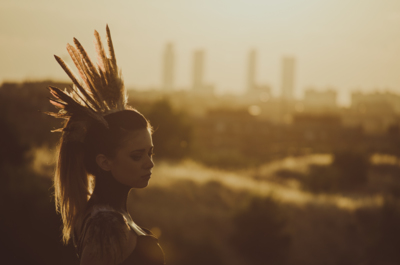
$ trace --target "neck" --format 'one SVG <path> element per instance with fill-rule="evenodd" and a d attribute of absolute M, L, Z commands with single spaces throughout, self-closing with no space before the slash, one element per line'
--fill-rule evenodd
<path fill-rule="evenodd" d="M 131 188 L 116 181 L 110 172 L 103 172 L 96 177 L 95 188 L 92 197 L 95 203 L 101 203 L 107 204 L 119 211 L 127 212 L 127 200 L 129 192 Z"/>

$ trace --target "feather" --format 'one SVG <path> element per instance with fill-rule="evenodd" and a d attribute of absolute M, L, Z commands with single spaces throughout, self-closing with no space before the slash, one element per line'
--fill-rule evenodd
<path fill-rule="evenodd" d="M 78 50 L 71 45 L 68 44 L 67 49 L 76 66 L 78 69 L 82 79 L 86 85 L 86 91 L 93 99 L 96 92 L 96 91 L 92 89 L 90 83 L 86 74 L 84 70 L 83 59 L 81 55 Z"/>
<path fill-rule="evenodd" d="M 44 114 L 46 114 L 50 116 L 56 117 L 57 118 L 61 118 L 68 119 L 69 117 L 70 116 L 66 117 L 58 113 L 50 112 L 44 112 Z"/>
<path fill-rule="evenodd" d="M 107 55 L 100 36 L 98 32 L 94 31 L 97 62 L 96 67 L 93 63 L 85 50 L 78 40 L 74 38 L 75 47 L 67 43 L 67 50 L 73 61 L 80 75 L 76 75 L 70 67 L 59 57 L 55 55 L 55 59 L 67 74 L 73 83 L 71 92 L 65 91 L 55 87 L 49 87 L 50 92 L 53 97 L 49 102 L 58 109 L 58 113 L 50 112 L 46 114 L 59 118 L 67 119 L 68 121 L 64 127 L 54 131 L 62 131 L 68 135 L 68 139 L 75 141 L 81 141 L 87 127 L 91 122 L 95 121 L 99 122 L 108 128 L 108 124 L 103 116 L 110 113 L 127 109 L 127 96 L 121 72 L 117 66 L 115 53 L 108 24 L 106 30 L 107 47 L 108 55 Z"/>
<path fill-rule="evenodd" d="M 83 81 L 84 79 L 84 82 L 86 78 L 82 69 L 81 61 L 79 53 L 77 51 L 72 45 L 68 44 L 67 45 L 67 50 L 70 55 L 70 56 L 78 70 L 79 73 Z"/>
<path fill-rule="evenodd" d="M 103 47 L 99 33 L 95 30 L 94 32 L 95 38 L 95 42 L 94 40 L 96 50 L 98 63 L 99 69 L 99 74 L 101 74 L 101 71 L 105 71 L 105 66 L 104 62 L 108 61 Z"/>
<path fill-rule="evenodd" d="M 80 89 L 82 90 L 83 88 L 82 86 L 71 69 L 70 68 L 61 58 L 56 55 L 54 55 L 55 58 L 60 65 L 70 78 L 75 85 Z"/>
<path fill-rule="evenodd" d="M 78 40 L 74 37 L 74 43 L 78 51 L 81 56 L 81 65 L 85 74 L 85 75 L 88 85 L 93 92 L 92 93 L 93 97 L 97 97 L 97 101 L 101 110 L 104 110 L 104 105 L 103 103 L 104 99 L 100 90 L 103 90 L 101 79 L 100 75 L 99 75 L 97 70 L 90 59 L 85 50 Z"/>
<path fill-rule="evenodd" d="M 70 116 L 70 117 L 76 114 L 79 116 L 88 116 L 100 122 L 106 126 L 108 127 L 108 124 L 101 114 L 99 114 L 91 109 L 84 106 L 80 104 L 74 100 L 67 94 L 58 88 L 56 87 L 49 86 L 49 89 L 51 93 L 54 97 L 58 99 L 58 100 L 51 99 L 51 103 L 54 105 L 55 104 L 60 104 L 62 107 L 66 112 L 63 116 Z"/>
<path fill-rule="evenodd" d="M 56 100 L 50 99 L 50 103 L 56 107 L 60 109 L 66 108 L 65 107 L 67 104 L 64 103 Z"/>
<path fill-rule="evenodd" d="M 78 40 L 75 38 L 73 38 L 74 43 L 78 51 L 82 58 L 82 59 L 87 65 L 90 71 L 93 75 L 98 75 L 97 71 L 89 56 L 87 54 L 85 50 Z"/>
<path fill-rule="evenodd" d="M 83 60 L 82 62 L 83 66 L 83 70 L 87 78 L 88 84 L 88 88 L 89 86 L 90 90 L 94 91 L 94 93 L 92 93 L 94 98 L 97 103 L 99 110 L 102 111 L 104 110 L 103 96 L 102 93 L 99 93 L 101 89 L 101 87 L 96 83 L 96 79 L 92 77 L 88 64 L 87 66 L 86 61 Z"/>
<path fill-rule="evenodd" d="M 99 109 L 99 105 L 98 104 L 94 98 L 93 93 L 95 93 L 96 92 L 90 89 L 91 87 L 89 82 L 84 72 L 82 63 L 81 57 L 77 51 L 72 45 L 68 44 L 67 46 L 67 50 L 71 57 L 80 74 L 81 78 L 86 86 L 86 88 L 82 87 L 78 87 L 78 88 L 80 92 L 83 96 L 94 108 Z"/>
<path fill-rule="evenodd" d="M 105 75 L 103 71 L 98 72 L 100 73 L 100 77 L 101 81 L 103 87 L 107 87 L 107 80 Z"/>
<path fill-rule="evenodd" d="M 110 31 L 108 25 L 106 25 L 107 40 L 108 48 L 110 59 L 115 69 L 117 65 L 116 63 L 116 59 L 114 50 L 112 40 Z"/>

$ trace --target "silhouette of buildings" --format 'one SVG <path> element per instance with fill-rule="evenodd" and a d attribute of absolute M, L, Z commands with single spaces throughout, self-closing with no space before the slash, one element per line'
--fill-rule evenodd
<path fill-rule="evenodd" d="M 343 115 L 343 119 L 346 125 L 355 127 L 356 126 L 360 127 L 368 134 L 382 134 L 387 132 L 391 126 L 400 126 L 399 113 L 400 115 L 400 96 L 389 92 L 381 93 L 377 92 L 366 94 L 359 92 L 354 92 L 351 96 L 351 107 L 348 115 Z"/>
<path fill-rule="evenodd" d="M 313 89 L 308 89 L 305 91 L 304 98 L 304 110 L 307 112 L 332 112 L 337 111 L 337 106 L 336 102 L 337 98 L 337 92 L 334 90 L 330 89 L 326 91 L 316 91 Z"/>
<path fill-rule="evenodd" d="M 256 63 L 257 65 L 256 59 L 257 61 L 256 54 L 256 49 L 255 51 L 254 49 L 249 52 L 248 59 L 247 78 L 247 91 L 250 92 L 254 90 L 256 86 Z"/>
<path fill-rule="evenodd" d="M 192 87 L 194 91 L 201 91 L 204 86 L 204 51 L 202 50 L 198 50 L 193 53 L 193 73 L 192 71 L 193 76 L 192 83 Z"/>
<path fill-rule="evenodd" d="M 206 84 L 204 80 L 204 70 L 205 52 L 202 50 L 198 50 L 193 53 L 193 62 L 192 83 L 192 91 L 196 93 L 197 94 L 212 94 L 214 90 L 214 86 L 210 84 Z"/>
<path fill-rule="evenodd" d="M 361 113 L 376 114 L 389 114 L 393 113 L 400 114 L 400 96 L 389 92 L 382 93 L 376 92 L 374 93 L 364 94 L 360 92 L 355 92 L 351 94 L 351 105 L 352 109 L 357 110 Z"/>
<path fill-rule="evenodd" d="M 174 87 L 174 62 L 175 64 L 173 45 L 172 43 L 168 43 L 165 48 L 165 50 L 163 56 L 163 89 L 166 91 L 172 91 Z"/>
<path fill-rule="evenodd" d="M 252 103 L 267 102 L 271 97 L 271 90 L 269 85 L 263 84 L 258 84 L 256 80 L 257 78 L 257 51 L 254 49 L 249 52 L 248 56 L 247 75 L 247 91 L 246 95 L 245 100 Z"/>
<path fill-rule="evenodd" d="M 295 59 L 292 57 L 284 57 L 282 60 L 282 70 L 281 91 L 281 96 L 283 100 L 288 101 L 292 101 L 293 99 L 294 86 L 295 66 Z"/>

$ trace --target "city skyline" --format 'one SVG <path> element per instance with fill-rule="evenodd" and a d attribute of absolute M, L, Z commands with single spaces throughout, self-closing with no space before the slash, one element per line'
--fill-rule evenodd
<path fill-rule="evenodd" d="M 258 50 L 258 65 L 257 82 L 269 85 L 274 96 L 279 95 L 281 78 L 279 65 L 283 56 L 295 56 L 297 61 L 296 84 L 294 92 L 296 98 L 303 97 L 304 88 L 312 86 L 323 90 L 329 87 L 337 88 L 340 105 L 349 104 L 351 92 L 357 90 L 366 92 L 378 89 L 400 93 L 400 35 L 398 31 L 400 24 L 400 2 L 393 0 L 378 1 L 334 0 L 318 1 L 314 0 L 270 1 L 255 0 L 243 1 L 167 1 L 151 0 L 145 2 L 127 1 L 78 2 L 74 0 L 62 4 L 46 0 L 35 3 L 25 0 L 16 1 L 4 0 L 0 12 L 0 82 L 49 79 L 68 80 L 53 58 L 53 53 L 67 59 L 66 44 L 76 36 L 93 57 L 94 51 L 91 33 L 96 28 L 103 37 L 105 24 L 110 24 L 118 59 L 127 87 L 150 88 L 160 86 L 161 73 L 160 60 L 167 42 L 174 43 L 177 50 L 174 86 L 179 88 L 191 86 L 192 50 L 203 49 L 207 51 L 207 57 L 205 78 L 214 84 L 218 93 L 242 93 L 246 91 L 246 72 L 242 70 L 246 64 L 248 49 Z M 92 12 L 95 4 L 97 12 Z"/>
<path fill-rule="evenodd" d="M 194 91 L 201 91 L 204 87 L 204 69 L 205 71 L 204 58 L 205 52 L 202 50 L 197 50 L 193 52 L 193 59 L 192 64 L 193 62 L 192 71 L 192 85 L 191 89 Z"/>
<path fill-rule="evenodd" d="M 293 98 L 295 86 L 295 58 L 293 57 L 283 57 L 282 59 L 281 78 L 282 76 L 281 83 L 281 97 L 285 100 L 291 101 Z"/>
<path fill-rule="evenodd" d="M 165 49 L 163 57 L 163 65 L 162 69 L 163 73 L 162 88 L 167 91 L 170 91 L 174 89 L 174 84 L 175 70 L 174 72 L 175 66 L 175 60 L 173 44 L 171 43 L 167 43 Z"/>
<path fill-rule="evenodd" d="M 247 92 L 249 92 L 255 89 L 257 84 L 257 52 L 255 49 L 251 49 L 248 55 L 247 77 Z"/>

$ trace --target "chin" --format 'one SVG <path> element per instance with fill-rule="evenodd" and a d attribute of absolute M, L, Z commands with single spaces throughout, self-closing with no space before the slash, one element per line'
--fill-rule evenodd
<path fill-rule="evenodd" d="M 149 181 L 147 180 L 145 183 L 137 184 L 131 187 L 133 188 L 140 189 L 145 188 L 149 185 Z"/>

